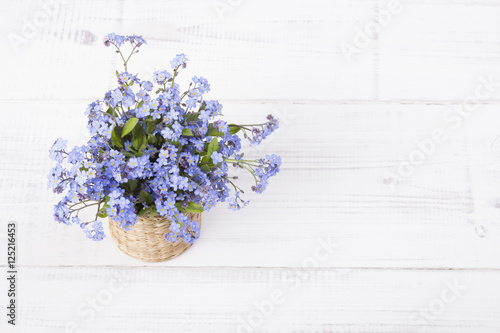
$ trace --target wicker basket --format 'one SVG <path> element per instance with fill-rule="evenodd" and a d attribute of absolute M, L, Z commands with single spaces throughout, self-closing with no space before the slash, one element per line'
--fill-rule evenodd
<path fill-rule="evenodd" d="M 119 223 L 109 218 L 109 226 L 111 235 L 120 250 L 131 257 L 148 262 L 157 262 L 169 260 L 185 252 L 193 244 L 188 244 L 180 239 L 172 244 L 164 238 L 164 234 L 170 232 L 169 228 L 171 221 L 158 215 L 154 217 L 147 215 L 137 218 L 137 222 L 128 232 L 119 227 Z M 193 213 L 185 213 L 193 221 L 198 221 L 201 228 L 201 214 Z"/>

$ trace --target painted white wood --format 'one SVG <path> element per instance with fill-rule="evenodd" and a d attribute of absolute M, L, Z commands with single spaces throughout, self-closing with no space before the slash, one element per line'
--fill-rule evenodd
<path fill-rule="evenodd" d="M 59 6 L 59 13 L 37 30 L 33 38 L 14 49 L 6 39 L 6 51 L 2 52 L 3 62 L 14 64 L 6 69 L 11 81 L 0 83 L 1 100 L 88 100 L 101 96 L 114 80 L 114 69 L 120 69 L 119 57 L 101 44 L 102 36 L 110 31 L 143 34 L 151 45 L 144 47 L 131 64 L 130 70 L 146 75 L 154 70 L 169 68 L 169 60 L 177 53 L 186 53 L 191 60 L 185 76 L 202 75 L 210 79 L 214 92 L 229 99 L 318 99 L 322 100 L 343 99 L 373 99 L 374 75 L 373 54 L 367 50 L 356 63 L 348 64 L 337 46 L 345 39 L 349 38 L 358 21 L 369 20 L 373 12 L 373 3 L 364 1 L 346 2 L 318 1 L 315 5 L 295 0 L 283 6 L 281 1 L 246 1 L 220 17 L 213 4 L 227 1 L 168 1 L 154 0 L 145 5 L 138 1 L 111 1 L 104 4 L 99 1 L 72 2 Z M 22 35 L 23 27 L 21 19 L 12 22 L 12 17 L 32 19 L 39 10 L 35 0 L 31 9 L 12 2 L 7 4 L 6 12 L 10 12 L 11 18 L 0 23 L 0 33 L 7 39 L 10 33 Z M 31 81 L 32 92 L 26 95 L 18 89 L 34 71 L 44 79 Z M 49 77 L 53 84 L 47 85 L 45 80 Z"/>
<path fill-rule="evenodd" d="M 310 105 L 249 105 L 225 104 L 225 117 L 238 122 L 260 119 L 272 111 L 283 119 L 283 126 L 268 142 L 258 149 L 249 149 L 249 156 L 261 156 L 273 151 L 283 156 L 284 165 L 279 177 L 272 179 L 269 191 L 263 195 L 247 193 L 252 205 L 239 212 L 231 212 L 224 203 L 204 215 L 203 236 L 189 254 L 160 265 L 199 266 L 286 266 L 301 253 L 308 250 L 318 237 L 331 237 L 341 248 L 338 254 L 320 265 L 328 267 L 472 267 L 497 268 L 500 261 L 498 222 L 500 211 L 494 204 L 499 197 L 488 177 L 481 176 L 500 162 L 490 146 L 495 129 L 490 121 L 497 115 L 496 106 L 482 106 L 474 122 L 449 136 L 422 165 L 416 166 L 413 177 L 391 180 L 387 173 L 398 174 L 399 156 L 407 157 L 419 146 L 413 142 L 425 141 L 435 128 L 445 127 L 442 117 L 448 107 L 436 106 L 354 105 L 314 106 L 315 119 L 309 116 Z M 4 152 L 2 207 L 27 207 L 7 212 L 9 219 L 22 221 L 21 231 L 27 235 L 19 241 L 38 246 L 23 246 L 25 264 L 77 265 L 92 264 L 119 265 L 143 265 L 119 253 L 110 239 L 97 244 L 84 238 L 79 228 L 60 225 L 52 221 L 52 206 L 59 198 L 47 191 L 45 175 L 52 164 L 47 158 L 47 149 L 58 135 L 72 138 L 72 144 L 79 144 L 85 137 L 81 104 L 59 104 L 9 103 L 3 108 L 21 110 L 34 115 L 30 123 L 17 123 L 18 112 L 7 115 L 2 127 L 2 139 L 8 141 L 27 127 L 26 134 L 13 139 L 12 147 L 31 145 L 33 149 L 21 153 L 14 148 Z M 485 238 L 478 237 L 474 230 L 477 223 L 486 224 L 490 231 Z M 240 172 L 242 182 L 249 187 L 251 178 Z M 50 231 L 50 238 L 37 236 Z"/>
<path fill-rule="evenodd" d="M 19 261 L 19 326 L 16 331 L 0 320 L 1 332 L 69 332 L 64 326 L 74 321 L 82 332 L 238 332 L 239 318 L 257 317 L 255 303 L 267 302 L 273 290 L 283 290 L 285 299 L 253 332 L 496 332 L 500 331 L 500 223 L 500 140 L 493 142 L 500 133 L 500 86 L 498 28 L 500 0 L 482 0 L 394 1 L 385 0 L 307 1 L 153 0 L 146 2 L 128 0 L 37 2 L 3 2 L 0 23 L 2 78 L 0 82 L 0 203 L 3 229 L 6 221 L 18 221 Z M 185 52 L 191 60 L 181 80 L 202 74 L 212 85 L 211 97 L 224 103 L 224 116 L 232 121 L 252 122 L 272 113 L 281 119 L 281 129 L 261 146 L 246 153 L 254 157 L 275 152 L 283 157 L 283 169 L 263 195 L 249 194 L 251 205 L 238 213 L 221 206 L 205 214 L 201 237 L 188 252 L 169 262 L 150 264 L 139 262 L 120 253 L 109 237 L 99 244 L 86 240 L 79 229 L 56 224 L 51 217 L 51 207 L 58 198 L 46 190 L 46 174 L 51 165 L 46 152 L 57 136 L 69 138 L 71 144 L 81 144 L 85 138 L 84 106 L 114 86 L 114 71 L 121 66 L 117 56 L 100 44 L 103 34 L 110 32 L 143 34 L 149 43 L 133 60 L 130 70 L 145 75 L 164 68 L 175 53 Z M 112 292 L 112 300 L 88 322 L 77 312 L 83 301 L 123 286 L 112 279 L 116 272 L 129 278 L 122 291 Z M 358 33 L 384 16 L 394 6 L 402 8 L 363 46 L 356 42 Z M 350 62 L 340 48 L 348 44 L 358 47 Z M 9 40 L 15 34 L 27 40 L 15 50 Z M 444 133 L 443 142 L 428 143 L 436 131 Z M 27 21 L 38 23 L 30 36 L 25 31 Z M 0 294 L 6 290 L 6 279 L 0 278 Z M 479 89 L 483 96 L 467 106 Z M 406 161 L 420 158 L 413 166 L 404 168 Z M 0 244 L 5 245 L 4 230 L 0 230 Z M 228 11 L 218 12 L 215 6 L 223 4 Z M 0 272 L 5 270 L 5 260 L 0 258 Z M 252 184 L 242 173 L 242 184 Z M 485 90 L 484 80 L 494 82 Z"/>
<path fill-rule="evenodd" d="M 459 101 L 473 88 L 479 75 L 500 74 L 494 70 L 499 64 L 499 48 L 496 42 L 498 1 L 400 1 L 400 12 L 394 14 L 373 38 L 358 37 L 366 34 L 367 24 L 377 21 L 393 1 L 289 1 L 285 7 L 280 1 L 242 1 L 220 17 L 214 5 L 226 0 L 190 1 L 189 13 L 173 15 L 185 11 L 186 2 L 153 0 L 146 6 L 136 1 L 110 1 L 105 4 L 96 1 L 72 2 L 58 6 L 57 14 L 50 17 L 25 38 L 26 22 L 34 22 L 42 10 L 39 5 L 26 6 L 11 2 L 6 3 L 8 16 L 0 25 L 5 44 L 2 61 L 13 65 L 6 68 L 6 72 L 12 79 L 1 83 L 2 100 L 51 99 L 61 100 L 91 99 L 102 94 L 114 80 L 112 68 L 120 68 L 118 57 L 100 45 L 102 36 L 111 30 L 129 33 L 140 31 L 150 42 L 135 59 L 131 68 L 143 74 L 168 66 L 168 59 L 180 52 L 186 52 L 191 58 L 189 75 L 202 74 L 210 78 L 215 90 L 230 99 L 327 100 L 392 100 Z M 44 79 L 33 81 L 31 94 L 25 94 L 17 88 L 33 71 L 54 83 L 46 86 Z M 357 49 L 349 63 L 340 46 L 348 44 Z M 17 47 L 12 47 L 12 34 L 24 38 Z M 498 93 L 488 99 L 498 101 L 500 97 Z"/>
<path fill-rule="evenodd" d="M 402 100 L 456 100 L 461 101 L 473 92 L 479 76 L 493 76 L 495 82 L 499 82 L 500 48 L 496 37 L 500 31 L 500 27 L 495 23 L 500 14 L 499 1 L 401 1 L 401 12 L 393 17 L 389 26 L 379 34 L 379 85 L 380 99 L 387 100 L 397 99 Z M 490 98 L 498 100 L 500 91 L 497 86 L 496 93 Z M 386 4 L 382 2 L 381 9 L 385 8 Z"/>
<path fill-rule="evenodd" d="M 19 296 L 22 332 L 64 332 L 67 325 L 74 325 L 82 332 L 248 332 L 243 323 L 254 324 L 253 331 L 258 332 L 457 332 L 496 332 L 499 324 L 500 312 L 496 305 L 500 296 L 499 275 L 498 271 L 446 271 L 417 271 L 393 269 L 377 270 L 369 269 L 342 271 L 332 269 L 248 268 L 168 268 L 164 267 L 132 268 L 111 268 L 102 266 L 80 268 L 28 267 L 21 269 L 19 286 L 23 291 Z M 280 295 L 278 303 L 270 303 L 271 295 Z"/>

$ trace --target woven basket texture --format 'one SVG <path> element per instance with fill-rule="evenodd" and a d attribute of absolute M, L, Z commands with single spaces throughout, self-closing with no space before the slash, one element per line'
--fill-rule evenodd
<path fill-rule="evenodd" d="M 137 218 L 137 222 L 128 232 L 120 227 L 119 223 L 109 218 L 109 226 L 111 235 L 120 250 L 131 257 L 147 262 L 157 262 L 169 260 L 185 252 L 193 244 L 187 244 L 180 238 L 174 243 L 168 242 L 164 237 L 165 233 L 170 233 L 169 227 L 172 221 L 158 215 L 153 217 L 148 215 Z M 197 221 L 201 225 L 201 214 L 197 213 L 185 213 L 193 221 Z"/>

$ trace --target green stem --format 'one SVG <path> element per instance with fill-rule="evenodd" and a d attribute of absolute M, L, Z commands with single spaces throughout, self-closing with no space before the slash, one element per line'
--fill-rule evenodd
<path fill-rule="evenodd" d="M 228 126 L 238 127 L 245 128 L 248 126 L 263 126 L 269 123 L 267 121 L 266 123 L 258 124 L 245 124 L 241 125 L 237 124 L 229 124 Z"/>
<path fill-rule="evenodd" d="M 90 199 L 88 200 L 82 201 L 69 206 L 67 207 L 70 208 L 71 208 L 75 206 L 80 204 L 84 204 L 85 206 L 85 202 L 87 202 L 91 201 Z"/>
<path fill-rule="evenodd" d="M 240 160 L 230 159 L 226 159 L 223 161 L 230 163 L 235 163 L 239 165 L 239 164 L 243 163 L 249 165 L 255 166 L 259 166 L 260 165 L 258 160 Z"/>
<path fill-rule="evenodd" d="M 196 184 L 197 187 L 201 189 L 202 188 L 200 184 L 199 184 L 190 177 L 186 175 L 185 177 L 187 178 L 195 184 Z"/>
<path fill-rule="evenodd" d="M 230 163 L 234 163 L 239 164 L 242 160 L 226 159 L 223 161 Z"/>
<path fill-rule="evenodd" d="M 87 205 L 82 202 L 75 204 L 68 208 L 74 212 L 75 211 L 80 211 L 82 209 L 93 206 L 99 204 L 99 202 L 98 202 L 91 204 Z M 83 204 L 85 206 L 80 208 L 74 209 L 70 209 L 76 205 L 83 203 Z M 86 200 L 89 201 L 91 200 Z"/>
<path fill-rule="evenodd" d="M 98 203 L 97 211 L 96 213 L 95 220 L 97 220 L 100 210 L 100 206 L 102 202 L 101 199 Z"/>
<path fill-rule="evenodd" d="M 126 70 L 127 72 L 127 64 L 129 60 L 133 54 L 136 48 L 137 48 L 137 44 L 136 46 L 134 46 L 130 54 L 127 59 L 127 60 L 124 61 L 125 72 Z M 122 58 L 123 60 L 123 57 Z"/>
<path fill-rule="evenodd" d="M 226 177 L 222 177 L 226 180 L 234 187 L 235 191 L 239 191 L 238 190 L 242 192 L 244 192 L 241 188 L 237 186 L 230 180 Z"/>
<path fill-rule="evenodd" d="M 177 66 L 174 70 L 174 74 L 172 78 L 172 83 L 171 87 L 174 88 L 174 82 L 177 75 L 177 73 L 179 66 Z"/>
<path fill-rule="evenodd" d="M 251 173 L 256 183 L 257 186 L 258 182 L 258 181 L 253 171 L 248 168 L 244 165 L 241 166 Z"/>
<path fill-rule="evenodd" d="M 116 115 L 115 110 L 113 107 L 113 112 L 112 116 L 113 120 L 114 121 L 116 126 L 118 126 L 116 119 Z M 109 113 L 102 111 L 98 111 L 100 112 L 109 116 Z"/>
<path fill-rule="evenodd" d="M 255 176 L 254 171 L 251 165 L 247 163 L 245 163 L 245 160 L 237 160 L 227 159 L 224 161 L 231 163 L 235 163 L 240 166 L 244 168 L 252 174 L 257 185 L 258 181 L 257 178 Z M 249 165 L 250 167 L 250 168 L 248 167 Z"/>
<path fill-rule="evenodd" d="M 120 116 L 125 116 L 126 119 L 125 113 L 126 114 L 124 109 L 123 108 L 122 104 L 121 103 L 120 101 L 120 107 L 122 111 L 122 115 Z"/>
<path fill-rule="evenodd" d="M 118 46 L 114 43 L 113 44 L 117 50 L 120 55 L 120 57 L 121 57 L 124 64 L 125 70 L 126 72 L 127 70 L 126 62 L 121 51 Z"/>

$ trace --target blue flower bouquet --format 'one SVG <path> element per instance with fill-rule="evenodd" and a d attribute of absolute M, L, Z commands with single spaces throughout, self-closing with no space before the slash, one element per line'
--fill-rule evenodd
<path fill-rule="evenodd" d="M 54 220 L 67 225 L 77 224 L 89 239 L 97 241 L 106 238 L 100 218 L 109 217 L 110 229 L 121 250 L 134 257 L 148 261 L 166 260 L 186 250 L 200 235 L 201 213 L 209 210 L 219 202 L 227 202 L 231 210 L 238 210 L 249 203 L 240 197 L 245 192 L 233 182 L 238 177 L 230 176 L 230 167 L 244 169 L 251 173 L 256 183 L 250 189 L 261 194 L 268 185 L 268 179 L 278 173 L 281 163 L 280 157 L 273 154 L 259 159 L 243 159 L 240 134 L 253 145 L 257 145 L 278 128 L 279 121 L 270 114 L 264 123 L 252 125 L 239 125 L 220 120 L 222 106 L 217 100 L 205 100 L 204 95 L 211 90 L 206 78 L 194 76 L 187 90 L 182 92 L 175 80 L 187 65 L 188 59 L 184 54 L 179 54 L 170 63 L 172 69 L 155 72 L 151 81 L 143 80 L 127 71 L 128 62 L 146 41 L 140 36 L 123 36 L 109 33 L 104 40 L 105 46 L 113 46 L 123 62 L 124 71 L 116 73 L 118 87 L 105 93 L 103 98 L 89 104 L 85 112 L 91 139 L 84 145 L 67 150 L 67 142 L 59 137 L 50 150 L 50 157 L 56 163 L 48 175 L 49 188 L 63 197 L 54 209 Z M 97 211 L 92 221 L 83 221 L 79 214 L 81 210 L 91 206 Z M 124 54 L 121 47 L 130 44 L 130 54 Z"/>

